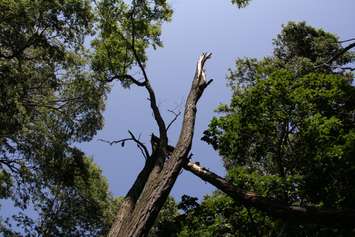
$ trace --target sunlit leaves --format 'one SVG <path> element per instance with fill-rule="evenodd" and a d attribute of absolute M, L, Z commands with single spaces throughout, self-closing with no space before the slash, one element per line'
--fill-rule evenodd
<path fill-rule="evenodd" d="M 347 74 L 340 70 L 334 70 L 349 62 L 349 52 L 328 64 L 329 60 L 342 49 L 335 36 L 322 30 L 313 28 L 303 23 L 291 23 L 285 26 L 274 42 L 275 47 L 274 55 L 260 60 L 252 59 L 237 59 L 235 70 L 231 70 L 228 78 L 233 94 L 230 105 L 219 106 L 220 117 L 212 119 L 203 139 L 214 146 L 222 157 L 228 170 L 228 177 L 239 187 L 282 200 L 295 205 L 313 205 L 325 207 L 354 207 L 355 187 L 353 183 L 355 162 L 353 158 L 354 151 L 350 144 L 354 144 L 354 132 L 355 90 Z M 334 228 L 321 230 L 315 226 L 315 228 L 304 228 L 305 233 L 333 233 Z M 297 230 L 292 228 L 287 233 Z"/>
<path fill-rule="evenodd" d="M 93 69 L 102 80 L 109 79 L 116 76 L 124 75 L 130 71 L 138 62 L 144 65 L 146 60 L 146 54 L 145 50 L 149 47 L 161 47 L 162 43 L 160 39 L 161 29 L 161 25 L 165 22 L 171 20 L 172 11 L 166 1 L 162 0 L 152 1 L 133 1 L 129 3 L 119 0 L 104 0 L 99 2 L 97 8 L 98 18 L 98 22 L 97 26 L 101 31 L 92 44 L 96 51 L 93 61 Z M 129 85 L 128 81 L 122 81 L 123 85 Z"/>
<path fill-rule="evenodd" d="M 11 197 L 17 206 L 24 210 L 32 205 L 40 215 L 38 220 L 32 220 L 22 212 L 16 219 L 26 230 L 47 236 L 99 235 L 105 233 L 109 220 L 100 218 L 100 211 L 105 212 L 111 208 L 112 201 L 108 195 L 107 184 L 101 182 L 101 174 L 91 166 L 81 152 L 73 147 L 73 142 L 89 141 L 103 125 L 104 99 L 109 88 L 107 81 L 113 76 L 124 75 L 139 63 L 144 66 L 146 61 L 146 49 L 150 47 L 161 47 L 160 35 L 162 22 L 170 20 L 172 11 L 165 0 L 131 2 L 110 0 L 95 1 L 81 0 L 19 0 L 1 0 L 0 5 L 0 90 L 0 117 L 3 122 L 0 128 L 0 163 L 2 171 L 1 182 L 3 189 L 0 190 L 3 197 Z M 106 204 L 95 206 L 82 204 L 84 195 L 86 199 L 95 199 Z M 129 86 L 129 81 L 122 80 L 123 86 Z M 55 219 L 59 222 L 54 226 L 50 219 Z M 96 176 L 92 180 L 88 180 L 92 175 Z M 88 48 L 91 40 L 92 47 Z"/>
<path fill-rule="evenodd" d="M 0 151 L 1 181 L 2 188 L 1 195 L 12 199 L 17 207 L 23 210 L 33 206 L 39 214 L 46 213 L 45 217 L 40 215 L 38 221 L 45 222 L 52 218 L 47 215 L 56 215 L 55 210 L 50 207 L 49 202 L 54 202 L 56 193 L 60 190 L 73 190 L 83 194 L 77 183 L 73 181 L 74 176 L 85 175 L 84 170 L 80 169 L 81 165 L 71 146 L 74 141 L 90 140 L 103 125 L 102 113 L 104 100 L 107 89 L 104 84 L 95 80 L 90 74 L 88 52 L 84 50 L 84 39 L 93 32 L 93 13 L 90 1 L 80 0 L 51 0 L 45 1 L 37 0 L 33 1 L 23 0 L 16 1 L 10 0 L 1 0 L 0 5 L 0 82 L 0 117 L 3 122 L 0 128 Z M 73 212 L 67 212 L 73 219 L 72 226 L 66 224 L 59 227 L 63 232 L 70 231 L 70 228 L 78 228 L 81 232 L 83 227 L 87 228 L 86 233 L 94 232 L 107 222 L 100 223 L 96 222 L 85 223 L 74 220 L 82 214 Z M 33 234 L 43 230 L 35 229 L 50 223 L 38 223 L 23 213 L 19 213 L 15 219 L 24 229 L 33 232 L 27 234 Z M 69 198 L 63 200 L 64 205 L 72 205 Z M 102 186 L 102 193 L 107 194 L 107 186 Z M 44 236 L 57 234 L 43 231 Z M 87 212 L 86 207 L 82 207 L 81 213 Z M 89 221 L 89 217 L 85 216 L 83 221 Z M 27 224 L 31 224 L 30 228 L 25 228 Z M 66 176 L 60 179 L 61 174 Z"/>

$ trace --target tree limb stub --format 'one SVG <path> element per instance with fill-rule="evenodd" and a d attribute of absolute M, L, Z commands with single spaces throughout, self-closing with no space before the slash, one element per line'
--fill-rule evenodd
<path fill-rule="evenodd" d="M 253 192 L 247 192 L 230 183 L 223 178 L 205 168 L 200 166 L 195 163 L 190 161 L 183 167 L 203 180 L 211 184 L 245 206 L 252 207 L 267 213 L 271 216 L 302 224 L 318 224 L 327 225 L 350 226 L 355 226 L 355 210 L 349 209 L 350 210 L 329 209 L 313 207 L 303 207 L 288 205 L 285 202 L 265 197 L 260 196 Z"/>

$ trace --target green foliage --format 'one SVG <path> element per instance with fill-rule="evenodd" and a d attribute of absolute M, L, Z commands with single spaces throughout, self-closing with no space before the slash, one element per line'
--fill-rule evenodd
<path fill-rule="evenodd" d="M 21 233 L 15 233 L 12 229 L 13 220 L 9 225 L 3 225 L 1 231 L 7 236 L 26 234 L 26 236 L 104 236 L 110 227 L 116 212 L 118 205 L 118 200 L 115 200 L 108 191 L 108 184 L 106 180 L 102 175 L 100 169 L 93 163 L 91 159 L 84 156 L 78 151 L 73 151 L 73 157 L 50 164 L 54 166 L 45 170 L 51 169 L 52 175 L 42 173 L 38 174 L 46 178 L 48 183 L 40 185 L 43 180 L 41 177 L 36 177 L 30 176 L 31 180 L 31 187 L 27 187 L 28 195 L 20 193 L 21 197 L 16 202 L 21 209 L 26 210 L 28 206 L 35 211 L 36 211 L 40 218 L 34 219 L 26 215 L 26 211 L 17 213 L 13 217 L 17 224 L 22 229 Z M 31 204 L 22 199 L 33 199 Z"/>
<path fill-rule="evenodd" d="M 144 68 L 147 60 L 146 49 L 163 46 L 160 37 L 162 24 L 171 19 L 172 11 L 166 0 L 142 1 L 104 0 L 92 2 L 88 0 L 0 0 L 0 141 L 0 198 L 12 200 L 20 211 L 13 216 L 12 220 L 0 220 L 0 230 L 4 236 L 24 235 L 29 236 L 104 236 L 113 220 L 114 214 L 121 200 L 113 198 L 99 168 L 72 144 L 90 140 L 103 125 L 104 99 L 110 88 L 107 83 L 117 78 L 127 88 L 131 82 L 125 76 L 136 66 Z M 204 137 L 223 157 L 228 173 L 228 178 L 238 186 L 271 197 L 279 198 L 296 205 L 314 205 L 328 207 L 354 207 L 355 189 L 353 182 L 355 171 L 354 89 L 347 74 L 338 70 L 341 65 L 352 62 L 355 54 L 347 53 L 332 61 L 328 60 L 342 49 L 335 36 L 322 30 L 312 28 L 304 23 L 288 23 L 274 42 L 275 47 L 274 56 L 259 60 L 245 58 L 236 61 L 237 70 L 230 70 L 229 83 L 234 93 L 230 105 L 222 105 L 219 109 L 223 116 L 213 119 Z M 149 236 L 223 236 L 272 235 L 279 231 L 289 236 L 295 236 L 299 233 L 314 235 L 346 235 L 346 230 L 293 225 L 273 220 L 255 210 L 242 207 L 221 193 L 215 193 L 198 204 L 194 198 L 184 197 L 181 204 L 177 205 L 173 199 L 168 199 Z M 231 0 L 239 7 L 246 7 L 248 0 Z M 26 215 L 26 209 L 33 209 L 38 215 L 37 219 Z M 14 222 L 23 229 L 22 233 L 15 233 L 11 227 Z M 90 49 L 85 48 L 85 42 L 93 38 Z M 183 210 L 183 214 L 178 213 L 178 207 Z"/>
<path fill-rule="evenodd" d="M 10 198 L 21 211 L 14 216 L 13 220 L 19 224 L 27 235 L 58 236 L 73 236 L 78 235 L 91 236 L 106 232 L 109 218 L 107 213 L 113 202 L 101 174 L 82 153 L 71 146 L 75 142 L 90 140 L 103 125 L 102 113 L 104 106 L 104 100 L 108 87 L 103 83 L 96 80 L 88 70 L 90 59 L 83 45 L 85 37 L 92 34 L 94 15 L 89 1 L 77 0 L 38 0 L 34 1 L 24 0 L 0 0 L 0 118 L 2 122 L 0 129 L 0 168 L 1 198 Z M 29 208 L 34 209 L 40 217 L 35 221 L 22 212 Z M 6 229 L 6 225 L 2 224 L 2 231 L 10 235 L 11 231 Z M 80 178 L 90 180 L 91 184 L 84 184 Z M 89 200 L 92 204 L 82 205 L 85 199 Z M 100 185 L 94 188 L 94 184 Z"/>
<path fill-rule="evenodd" d="M 354 208 L 355 188 L 353 181 L 355 172 L 354 152 L 355 148 L 355 125 L 354 121 L 355 105 L 355 89 L 347 77 L 347 73 L 336 69 L 351 61 L 351 53 L 346 53 L 329 64 L 329 59 L 342 49 L 335 35 L 308 26 L 304 23 L 294 23 L 290 22 L 283 30 L 274 42 L 275 46 L 274 55 L 260 60 L 247 58 L 236 60 L 236 70 L 231 70 L 228 79 L 233 95 L 230 105 L 220 105 L 217 110 L 223 115 L 212 119 L 203 139 L 212 145 L 222 157 L 227 171 L 227 178 L 239 188 L 257 193 L 263 196 L 283 200 L 288 204 L 301 206 L 308 205 L 338 208 Z M 178 207 L 183 212 L 179 216 L 171 218 L 168 226 L 174 226 L 174 230 L 159 236 L 177 236 L 181 237 L 196 236 L 206 237 L 211 236 L 351 236 L 351 230 L 346 228 L 311 225 L 302 225 L 275 219 L 253 208 L 244 207 L 219 191 L 207 197 L 199 204 L 195 198 L 184 195 Z"/>
<path fill-rule="evenodd" d="M 234 4 L 238 6 L 238 8 L 242 8 L 245 7 L 249 4 L 250 0 L 232 0 L 232 4 Z"/>
<path fill-rule="evenodd" d="M 165 215 L 170 218 L 162 225 L 156 225 L 153 229 L 156 234 L 151 236 L 170 237 L 187 237 L 192 236 L 201 237 L 238 236 L 253 236 L 273 234 L 277 233 L 279 224 L 271 221 L 270 219 L 253 209 L 248 209 L 237 204 L 229 197 L 219 192 L 216 192 L 211 195 L 205 197 L 201 204 L 197 203 L 197 198 L 191 197 L 184 195 L 178 206 L 181 210 L 178 214 L 175 210 L 173 215 Z M 174 210 L 177 208 L 175 203 Z"/>
<path fill-rule="evenodd" d="M 49 193 L 42 190 L 38 190 L 39 205 L 33 206 L 39 213 L 42 218 L 40 222 L 35 224 L 37 234 L 41 236 L 104 236 L 109 229 L 115 215 L 118 205 L 117 201 L 108 193 L 108 184 L 105 178 L 102 177 L 101 171 L 89 158 L 83 157 L 80 168 L 74 168 L 73 164 L 62 165 L 61 168 L 65 169 L 65 173 L 57 177 L 62 180 L 62 184 L 58 181 L 48 188 Z M 69 162 L 75 162 L 76 159 L 68 161 Z M 71 182 L 70 186 L 65 182 Z"/>
<path fill-rule="evenodd" d="M 194 236 L 199 237 L 240 236 L 256 236 L 272 234 L 275 227 L 269 220 L 259 213 L 252 209 L 247 209 L 238 205 L 230 198 L 220 192 L 216 192 L 210 196 L 206 196 L 200 205 L 189 210 L 185 213 L 180 223 L 181 229 L 178 235 L 180 237 L 185 237 Z"/>
<path fill-rule="evenodd" d="M 150 231 L 148 236 L 151 237 L 171 237 L 176 236 L 177 233 L 179 229 L 179 226 L 177 222 L 178 216 L 179 218 L 178 206 L 175 201 L 172 197 L 169 197 L 166 201 L 157 218 L 154 225 Z"/>
<path fill-rule="evenodd" d="M 93 60 L 93 68 L 96 73 L 98 78 L 105 80 L 124 75 L 133 67 L 140 63 L 144 66 L 147 59 L 145 51 L 148 47 L 161 47 L 162 43 L 160 39 L 161 29 L 162 23 L 171 19 L 172 13 L 171 9 L 165 0 L 145 1 L 133 1 L 129 4 L 121 0 L 104 0 L 99 3 L 97 8 L 98 18 L 97 28 L 100 29 L 100 33 L 96 39 L 91 43 L 95 50 L 95 54 Z M 119 78 L 124 86 L 129 86 L 131 81 Z"/>
<path fill-rule="evenodd" d="M 11 137 L 12 142 L 17 143 L 16 135 L 30 130 L 34 127 L 44 128 L 48 124 L 37 124 L 39 119 L 43 121 L 54 118 L 58 123 L 63 122 L 63 129 L 71 130 L 71 138 L 81 140 L 92 136 L 94 131 L 83 129 L 82 133 L 78 131 L 91 122 L 97 127 L 101 127 L 101 117 L 92 115 L 102 108 L 102 101 L 97 99 L 95 103 L 86 103 L 85 98 L 73 98 L 73 94 L 80 92 L 87 94 L 78 87 L 83 83 L 87 83 L 87 90 L 97 91 L 99 95 L 103 93 L 97 90 L 99 85 L 86 76 L 83 70 L 85 59 L 80 52 L 84 36 L 90 32 L 92 19 L 89 3 L 85 1 L 18 1 L 2 0 L 0 4 L 1 23 L 0 38 L 1 43 L 0 54 L 0 63 L 1 119 L 6 123 L 2 125 L 1 137 Z M 68 116 L 71 111 L 66 111 L 68 107 L 77 106 L 71 110 L 79 108 L 81 104 L 86 106 L 90 109 L 84 114 Z M 76 121 L 78 116 L 83 123 L 79 125 Z M 7 141 L 8 146 L 11 147 L 11 142 Z M 32 128 L 27 126 L 33 123 Z M 11 150 L 7 147 L 6 151 Z"/>
<path fill-rule="evenodd" d="M 109 89 L 108 82 L 112 76 L 122 76 L 139 63 L 145 64 L 146 58 L 145 50 L 149 47 L 163 46 L 160 40 L 160 28 L 162 23 L 170 19 L 172 12 L 166 1 L 133 1 L 105 0 L 92 2 L 88 0 L 0 0 L 0 118 L 3 122 L 0 126 L 0 197 L 11 199 L 21 211 L 15 215 L 10 223 L 16 222 L 28 236 L 93 236 L 104 235 L 112 219 L 112 211 L 117 204 L 109 194 L 107 184 L 97 167 L 76 148 L 72 144 L 84 141 L 89 141 L 103 125 L 104 100 Z M 31 218 L 24 213 L 28 208 L 33 209 L 39 214 L 37 219 Z M 1 228 L 6 235 L 11 235 L 11 231 L 6 224 L 2 223 Z M 93 48 L 87 50 L 86 45 L 91 39 Z M 129 81 L 122 80 L 123 86 L 129 86 Z"/>
<path fill-rule="evenodd" d="M 283 27 L 282 31 L 277 37 L 274 41 L 275 48 L 274 53 L 275 57 L 285 62 L 289 62 L 291 60 L 296 60 L 300 58 L 308 59 L 313 63 L 320 63 L 324 62 L 338 49 L 339 45 L 337 37 L 330 33 L 326 32 L 321 29 L 316 29 L 312 27 L 305 24 L 305 22 L 297 23 L 291 22 Z"/>
<path fill-rule="evenodd" d="M 313 205 L 323 207 L 346 208 L 354 208 L 355 187 L 352 181 L 355 177 L 354 140 L 355 125 L 354 121 L 355 105 L 355 89 L 343 71 L 333 70 L 351 61 L 351 54 L 347 52 L 329 65 L 327 61 L 342 49 L 335 35 L 308 26 L 304 23 L 288 23 L 274 42 L 275 47 L 274 56 L 260 60 L 252 59 L 241 59 L 236 62 L 237 70 L 230 71 L 229 82 L 234 94 L 230 105 L 221 105 L 218 111 L 224 115 L 212 120 L 203 138 L 215 148 L 223 158 L 228 174 L 228 178 L 238 186 L 247 190 L 255 191 L 262 195 L 284 200 L 293 205 Z M 308 226 L 301 229 L 312 236 L 318 234 L 332 236 L 336 230 L 339 236 L 350 234 L 344 230 L 324 228 L 316 226 Z M 285 235 L 292 236 L 295 231 L 300 230 L 301 226 L 285 224 L 283 229 Z"/>

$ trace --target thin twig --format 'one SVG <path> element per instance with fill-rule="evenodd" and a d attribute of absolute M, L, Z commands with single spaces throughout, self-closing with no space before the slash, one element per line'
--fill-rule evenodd
<path fill-rule="evenodd" d="M 100 141 L 110 144 L 111 146 L 115 144 L 121 143 L 122 146 L 124 146 L 125 142 L 128 141 L 132 141 L 136 143 L 138 148 L 139 148 L 144 158 L 146 159 L 150 156 L 149 152 L 147 148 L 139 139 L 139 138 L 137 139 L 131 131 L 128 131 L 131 137 L 130 138 L 126 138 L 118 140 L 110 141 L 102 139 L 97 139 Z"/>
<path fill-rule="evenodd" d="M 120 143 L 123 143 L 124 145 L 124 142 L 129 141 L 133 141 L 133 139 L 131 138 L 127 138 L 123 139 L 111 141 L 106 140 L 102 139 L 98 139 L 99 141 L 107 143 L 112 146 L 112 145 Z"/>
<path fill-rule="evenodd" d="M 142 153 L 146 160 L 150 155 L 149 152 L 147 148 L 139 139 L 139 138 L 137 139 L 131 131 L 128 131 L 131 136 L 131 137 L 133 140 L 137 145 L 140 149 Z"/>
<path fill-rule="evenodd" d="M 355 71 L 355 68 L 351 67 L 342 67 L 339 69 L 346 70 Z"/>
<path fill-rule="evenodd" d="M 340 43 L 344 43 L 352 41 L 355 41 L 355 38 L 350 38 L 350 39 L 339 41 L 337 42 Z"/>
<path fill-rule="evenodd" d="M 166 130 L 170 130 L 169 129 L 171 126 L 177 119 L 181 114 L 181 111 L 180 111 L 177 113 L 172 110 L 168 110 L 169 112 L 174 114 L 174 118 L 171 120 L 166 129 Z"/>
<path fill-rule="evenodd" d="M 348 46 L 342 49 L 336 54 L 332 57 L 326 62 L 326 65 L 329 65 L 330 64 L 344 54 L 351 49 L 355 47 L 355 42 L 348 45 Z"/>

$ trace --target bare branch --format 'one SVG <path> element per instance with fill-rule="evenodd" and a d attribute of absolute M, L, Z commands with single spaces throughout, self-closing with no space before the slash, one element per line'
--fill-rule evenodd
<path fill-rule="evenodd" d="M 20 169 L 17 167 L 15 166 L 19 164 L 15 161 L 13 161 L 5 159 L 0 159 L 0 166 L 2 168 L 1 166 L 4 165 L 9 168 L 10 171 L 14 173 L 19 173 Z"/>
<path fill-rule="evenodd" d="M 129 75 L 116 75 L 106 81 L 110 82 L 116 79 L 128 79 L 136 85 L 141 87 L 145 87 L 149 95 L 150 105 L 152 109 L 154 117 L 157 123 L 159 130 L 161 141 L 161 146 L 163 153 L 168 142 L 166 125 L 162 117 L 156 102 L 156 97 L 153 89 L 150 84 L 148 76 L 144 66 L 136 50 L 135 45 L 135 24 L 134 20 L 136 12 L 136 8 L 137 4 L 135 0 L 132 3 L 132 10 L 130 18 L 131 18 L 131 43 L 125 36 L 122 32 L 118 31 L 116 32 L 122 39 L 126 44 L 127 48 L 129 48 L 132 52 L 136 62 L 137 62 L 138 66 L 142 73 L 145 81 L 140 81 L 136 80 L 133 76 Z M 126 53 L 127 55 L 127 50 Z"/>
<path fill-rule="evenodd" d="M 344 70 L 355 71 L 355 68 L 351 67 L 341 67 L 340 69 Z"/>
<path fill-rule="evenodd" d="M 204 89 L 210 85 L 213 81 L 213 79 L 208 80 L 204 85 L 203 84 Z"/>
<path fill-rule="evenodd" d="M 348 46 L 342 49 L 332 57 L 324 64 L 329 65 L 343 55 L 348 51 L 353 48 L 355 47 L 355 42 L 348 45 Z"/>
<path fill-rule="evenodd" d="M 143 155 L 145 158 L 146 159 L 150 156 L 149 152 L 147 148 L 139 139 L 139 138 L 137 139 L 131 131 L 128 131 L 131 136 L 131 137 L 133 140 L 137 145 L 141 151 Z"/>
<path fill-rule="evenodd" d="M 339 41 L 337 42 L 341 43 L 344 43 L 352 41 L 355 41 L 355 38 L 350 38 L 350 39 Z"/>
<path fill-rule="evenodd" d="M 145 81 L 140 81 L 134 78 L 133 76 L 125 74 L 126 75 L 116 75 L 112 77 L 111 78 L 106 80 L 107 82 L 111 82 L 115 80 L 120 80 L 127 79 L 129 80 L 136 85 L 142 87 L 146 85 Z"/>
<path fill-rule="evenodd" d="M 196 69 L 196 73 L 186 102 L 182 128 L 178 142 L 169 159 L 166 163 L 160 159 L 165 159 L 167 152 L 163 150 L 168 148 L 166 129 L 164 122 L 161 117 L 156 101 L 154 93 L 149 82 L 148 77 L 145 78 L 146 85 L 145 86 L 148 91 L 152 109 L 157 123 L 159 127 L 161 137 L 158 142 L 162 151 L 154 152 L 147 160 L 144 167 L 123 202 L 118 212 L 115 222 L 111 228 L 109 236 L 143 236 L 153 224 L 155 219 L 163 205 L 177 177 L 188 160 L 187 157 L 191 148 L 197 109 L 196 105 L 204 90 L 211 81 L 205 82 L 205 75 L 203 67 L 206 61 L 211 55 L 209 54 L 202 54 L 199 59 Z"/>
<path fill-rule="evenodd" d="M 149 152 L 147 148 L 139 139 L 139 138 L 137 139 L 131 131 L 128 131 L 131 137 L 129 138 L 120 139 L 120 140 L 109 141 L 102 139 L 97 139 L 100 141 L 110 144 L 111 146 L 115 144 L 121 143 L 122 146 L 124 146 L 125 142 L 128 141 L 132 141 L 136 143 L 138 148 L 139 148 L 144 158 L 146 159 L 150 156 Z"/>
<path fill-rule="evenodd" d="M 174 117 L 168 125 L 167 127 L 167 131 L 171 126 L 177 119 L 181 114 L 181 112 L 180 110 L 177 114 L 176 112 L 172 110 L 168 110 L 169 112 L 174 114 Z"/>
<path fill-rule="evenodd" d="M 132 30 L 131 35 L 132 40 L 131 47 L 134 57 L 138 64 L 138 65 L 142 72 L 144 78 L 145 86 L 148 92 L 150 100 L 150 104 L 153 111 L 154 117 L 157 123 L 159 130 L 159 135 L 161 139 L 161 145 L 160 145 L 163 152 L 166 153 L 165 149 L 168 143 L 167 133 L 167 129 L 164 121 L 162 117 L 159 109 L 157 105 L 155 93 L 152 87 L 151 87 L 149 79 L 144 66 L 135 48 L 135 24 L 134 19 L 136 4 L 137 3 L 133 2 L 133 7 L 131 17 Z"/>
<path fill-rule="evenodd" d="M 203 67 L 206 61 L 212 54 L 202 54 L 200 57 L 196 67 L 196 72 L 186 101 L 182 127 L 178 141 L 167 161 L 160 161 L 166 158 L 166 153 L 159 152 L 155 154 L 156 159 L 154 160 L 153 167 L 148 175 L 146 181 L 139 178 L 135 181 L 144 183 L 144 188 L 138 188 L 134 185 L 131 187 L 137 190 L 135 194 L 140 197 L 137 199 L 133 199 L 132 205 L 129 205 L 130 195 L 127 195 L 124 202 L 129 204 L 120 208 L 115 222 L 111 228 L 109 236 L 145 236 L 152 225 L 169 194 L 178 176 L 186 162 L 191 149 L 197 110 L 197 104 L 206 87 L 210 83 L 205 81 L 205 75 Z M 165 150 L 168 144 L 160 136 L 160 147 L 165 144 Z M 128 212 L 130 216 L 123 216 Z M 146 165 L 152 159 L 147 160 Z M 154 98 L 150 97 L 152 103 Z M 149 84 L 145 85 L 147 89 Z"/>
<path fill-rule="evenodd" d="M 124 139 L 123 139 L 111 141 L 106 140 L 102 139 L 98 139 L 99 141 L 107 143 L 112 146 L 112 145 L 120 143 L 122 144 L 123 143 L 124 145 L 124 142 L 129 141 L 133 141 L 133 139 L 131 138 L 126 138 Z"/>
<path fill-rule="evenodd" d="M 328 209 L 309 206 L 308 207 L 292 206 L 282 201 L 260 196 L 253 192 L 247 192 L 226 181 L 225 179 L 193 162 L 189 161 L 184 168 L 197 176 L 203 180 L 211 184 L 242 204 L 248 207 L 253 207 L 259 210 L 267 213 L 274 217 L 281 218 L 298 223 L 332 225 L 355 226 L 355 210 Z"/>

